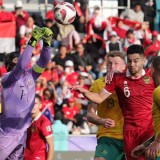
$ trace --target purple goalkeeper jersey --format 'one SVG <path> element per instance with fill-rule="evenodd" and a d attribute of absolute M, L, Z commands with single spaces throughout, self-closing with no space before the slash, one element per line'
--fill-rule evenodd
<path fill-rule="evenodd" d="M 40 76 L 40 73 L 38 73 L 32 68 L 27 69 L 27 67 L 31 59 L 33 49 L 29 44 L 23 53 L 20 57 L 13 71 L 6 73 L 2 78 L 2 114 L 0 114 L 0 154 L 1 158 L 6 158 L 7 154 L 9 155 L 16 146 L 22 142 L 24 142 L 24 140 L 23 140 L 25 132 L 30 125 L 31 123 L 31 111 L 34 105 L 35 93 L 35 83 L 36 79 Z M 45 68 L 50 59 L 51 54 L 50 52 L 50 48 L 48 47 L 43 47 L 40 57 L 37 63 L 37 65 L 41 68 Z M 6 146 L 6 143 L 8 143 L 7 149 L 9 153 L 2 153 Z M 15 141 L 11 140 L 12 138 L 16 139 Z M 7 138 L 8 140 L 10 142 L 7 142 Z M 10 145 L 8 144 L 11 143 Z"/>

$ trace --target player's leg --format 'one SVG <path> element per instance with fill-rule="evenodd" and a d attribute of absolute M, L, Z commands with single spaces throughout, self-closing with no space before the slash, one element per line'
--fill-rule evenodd
<path fill-rule="evenodd" d="M 124 131 L 124 148 L 126 155 L 126 159 L 129 160 L 138 160 L 136 159 L 138 158 L 133 158 L 131 155 L 132 150 L 137 146 L 141 144 L 141 130 L 137 129 L 137 130 Z M 139 158 L 138 159 L 139 160 L 145 160 L 144 155 L 143 155 Z"/>
<path fill-rule="evenodd" d="M 104 137 L 100 137 L 102 138 L 98 139 L 98 144 L 96 148 L 95 155 L 95 160 L 114 160 L 112 159 L 117 160 L 124 160 L 123 143 L 122 141 L 113 139 L 112 138 Z"/>

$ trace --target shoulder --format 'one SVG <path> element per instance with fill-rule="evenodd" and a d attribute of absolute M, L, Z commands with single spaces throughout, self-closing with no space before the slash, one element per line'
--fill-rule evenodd
<path fill-rule="evenodd" d="M 104 77 L 100 78 L 94 81 L 90 88 L 90 91 L 93 92 L 98 92 L 103 88 L 105 87 Z"/>
<path fill-rule="evenodd" d="M 153 95 L 154 100 L 156 100 L 160 101 L 160 95 L 159 97 L 160 93 L 160 86 L 159 86 L 154 90 Z"/>

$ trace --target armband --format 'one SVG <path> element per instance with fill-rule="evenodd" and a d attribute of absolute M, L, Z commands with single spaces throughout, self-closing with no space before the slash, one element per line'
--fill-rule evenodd
<path fill-rule="evenodd" d="M 36 63 L 33 67 L 33 70 L 37 73 L 41 73 L 46 69 L 44 68 L 39 67 Z"/>

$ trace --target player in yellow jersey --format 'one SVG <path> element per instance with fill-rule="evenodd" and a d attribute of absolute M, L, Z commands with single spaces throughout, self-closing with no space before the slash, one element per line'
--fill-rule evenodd
<path fill-rule="evenodd" d="M 124 160 L 125 158 L 123 147 L 123 118 L 120 106 L 119 107 L 118 99 L 115 93 L 112 94 L 112 95 L 108 97 L 105 101 L 98 105 L 92 102 L 89 104 L 88 108 L 87 117 L 88 121 L 97 125 L 98 125 L 97 140 L 97 145 L 95 153 L 95 160 Z M 107 70 L 110 71 L 117 71 L 122 72 L 124 71 L 126 66 L 125 63 L 125 58 L 123 53 L 118 51 L 113 51 L 107 54 Z M 105 86 L 105 78 L 103 77 L 98 79 L 92 84 L 92 85 L 90 89 L 91 92 L 94 92 L 99 93 Z"/>
<path fill-rule="evenodd" d="M 155 57 L 152 63 L 152 66 L 151 71 L 153 79 L 157 88 L 154 90 L 153 95 L 153 102 L 152 115 L 154 123 L 155 135 L 155 140 L 152 138 L 144 143 L 143 143 L 135 148 L 132 152 L 132 156 L 136 158 L 136 157 L 138 158 L 141 153 L 145 152 L 146 158 L 146 159 L 159 160 L 160 160 L 160 56 L 156 56 L 158 57 Z"/>

